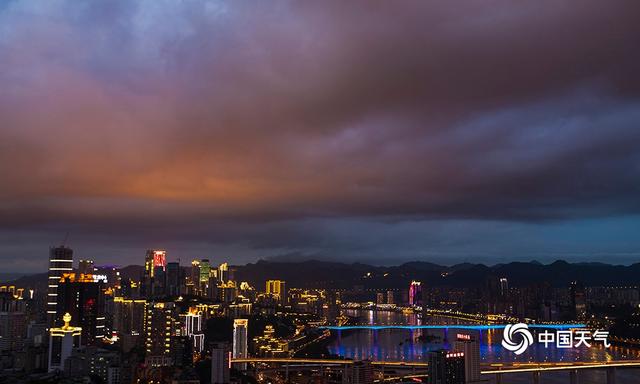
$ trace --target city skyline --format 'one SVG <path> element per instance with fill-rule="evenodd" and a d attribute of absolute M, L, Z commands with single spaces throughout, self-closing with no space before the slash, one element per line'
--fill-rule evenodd
<path fill-rule="evenodd" d="M 127 266 L 147 249 L 166 249 L 173 261 L 198 259 L 245 264 L 261 259 L 338 261 L 390 265 L 416 260 L 448 265 L 464 262 L 494 264 L 512 261 L 636 263 L 640 258 L 640 129 L 640 56 L 637 52 L 639 3 L 628 1 L 606 3 L 589 0 L 579 5 L 547 1 L 529 5 L 503 1 L 486 4 L 388 4 L 344 3 L 307 4 L 281 1 L 275 4 L 120 2 L 78 4 L 68 1 L 45 3 L 11 1 L 0 3 L 0 261 L 3 273 L 46 272 L 48 247 L 67 243 L 80 258 Z"/>

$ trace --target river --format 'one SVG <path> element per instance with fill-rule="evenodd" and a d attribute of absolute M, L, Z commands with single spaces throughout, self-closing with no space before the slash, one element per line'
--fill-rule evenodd
<path fill-rule="evenodd" d="M 376 361 L 423 361 L 429 351 L 440 349 L 451 349 L 458 333 L 470 333 L 453 327 L 438 329 L 417 329 L 413 330 L 393 329 L 374 330 L 364 329 L 337 331 L 337 337 L 328 347 L 331 353 L 347 358 L 360 359 L 368 359 Z M 551 345 L 546 349 L 543 344 L 535 343 L 524 353 L 518 356 L 502 347 L 502 330 L 475 331 L 480 343 L 481 362 L 488 363 L 519 362 L 558 362 L 577 361 L 586 362 L 631 359 L 640 359 L 640 349 L 613 346 L 607 349 L 599 342 L 593 342 L 591 347 L 585 347 L 565 349 Z M 346 315 L 360 318 L 362 324 L 379 325 L 399 324 L 406 325 L 416 325 L 463 324 L 464 321 L 440 317 L 430 317 L 423 322 L 417 315 L 392 312 L 361 310 L 347 310 Z M 588 370 L 579 373 L 580 384 L 595 384 L 606 383 L 605 372 L 597 370 Z M 617 383 L 622 384 L 640 383 L 640 369 L 617 371 Z M 544 373 L 541 382 L 551 384 L 568 383 L 568 373 L 564 372 Z M 502 383 L 531 383 L 531 374 L 509 375 Z"/>

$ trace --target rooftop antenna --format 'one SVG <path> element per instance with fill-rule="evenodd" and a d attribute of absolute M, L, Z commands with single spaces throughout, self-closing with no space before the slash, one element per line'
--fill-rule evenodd
<path fill-rule="evenodd" d="M 62 245 L 63 247 L 66 246 L 66 243 L 68 239 L 69 235 L 69 231 L 66 231 L 66 233 L 63 240 Z"/>

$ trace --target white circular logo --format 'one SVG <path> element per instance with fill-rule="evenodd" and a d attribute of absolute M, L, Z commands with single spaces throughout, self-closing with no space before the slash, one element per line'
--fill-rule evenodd
<path fill-rule="evenodd" d="M 517 355 L 524 353 L 529 346 L 533 343 L 533 336 L 529 330 L 527 324 L 521 323 L 516 324 L 510 324 L 505 327 L 503 335 L 502 346 L 508 350 L 513 352 Z"/>

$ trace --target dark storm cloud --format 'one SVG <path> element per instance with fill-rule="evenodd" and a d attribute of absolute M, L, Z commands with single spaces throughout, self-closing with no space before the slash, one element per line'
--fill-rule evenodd
<path fill-rule="evenodd" d="M 395 222 L 408 218 L 532 221 L 610 216 L 640 212 L 639 49 L 639 5 L 636 1 L 600 2 L 545 1 L 526 4 L 503 1 L 477 3 L 305 2 L 113 2 L 103 3 L 49 2 L 9 2 L 0 11 L 0 226 L 7 231 L 24 230 L 57 233 L 73 228 L 84 236 L 102 236 L 101 242 L 135 236 L 179 241 L 280 248 L 299 243 L 331 243 L 337 249 L 351 249 L 343 242 L 317 238 L 304 223 L 315 218 L 359 217 L 363 220 L 393 217 Z M 353 223 L 355 233 L 367 226 Z"/>

